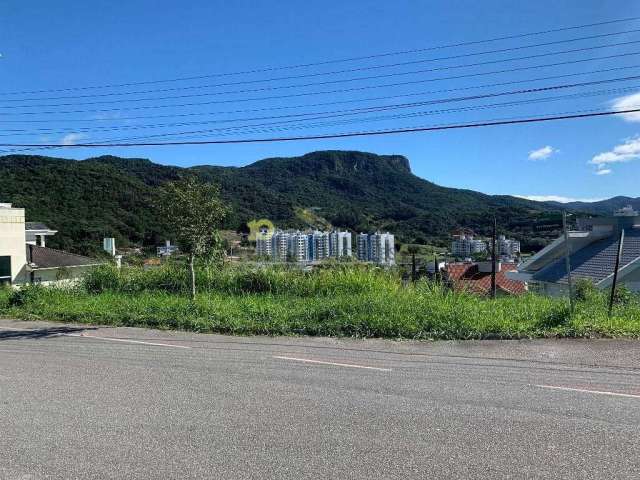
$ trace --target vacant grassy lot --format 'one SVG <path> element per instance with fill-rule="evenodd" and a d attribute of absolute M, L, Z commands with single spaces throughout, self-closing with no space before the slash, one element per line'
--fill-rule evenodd
<path fill-rule="evenodd" d="M 177 266 L 168 265 L 155 270 L 101 268 L 93 272 L 82 285 L 71 289 L 32 287 L 16 292 L 5 290 L 0 293 L 0 314 L 10 317 L 125 326 L 137 326 L 235 334 L 314 335 L 430 339 L 517 338 L 547 336 L 640 336 L 640 298 L 624 293 L 620 295 L 611 320 L 607 316 L 605 295 L 585 286 L 579 289 L 575 313 L 570 317 L 566 300 L 548 298 L 530 294 L 519 297 L 503 297 L 493 301 L 470 294 L 453 292 L 438 284 L 424 281 L 405 287 L 394 273 L 363 266 L 337 266 L 308 273 L 284 268 L 257 269 L 200 267 L 198 274 L 200 292 L 193 303 L 189 297 L 186 270 Z"/>

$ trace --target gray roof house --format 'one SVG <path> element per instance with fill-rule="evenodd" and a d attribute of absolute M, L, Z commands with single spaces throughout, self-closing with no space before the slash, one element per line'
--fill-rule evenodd
<path fill-rule="evenodd" d="M 578 230 L 569 232 L 569 245 L 572 280 L 587 279 L 599 288 L 607 288 L 611 286 L 615 265 L 620 231 L 624 230 L 625 234 L 618 278 L 620 282 L 635 291 L 640 291 L 640 214 L 628 209 L 623 209 L 611 217 L 578 219 Z M 535 290 L 552 295 L 566 293 L 568 278 L 565 263 L 566 246 L 564 237 L 560 237 L 538 253 L 519 266 L 517 272 L 509 272 L 509 278 L 525 281 Z"/>
<path fill-rule="evenodd" d="M 43 247 L 31 244 L 26 244 L 26 275 L 25 282 L 30 283 L 55 284 L 72 282 L 78 279 L 85 273 L 92 268 L 105 263 L 103 261 L 46 247 Z"/>

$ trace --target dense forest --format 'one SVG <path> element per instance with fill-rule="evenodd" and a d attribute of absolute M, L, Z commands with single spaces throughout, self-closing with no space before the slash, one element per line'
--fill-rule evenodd
<path fill-rule="evenodd" d="M 246 228 L 246 221 L 259 217 L 270 218 L 280 227 L 309 227 L 309 215 L 301 215 L 299 211 L 312 212 L 311 218 L 325 219 L 335 226 L 355 231 L 388 230 L 396 234 L 401 242 L 446 244 L 455 228 L 466 227 L 485 235 L 490 232 L 493 215 L 497 216 L 500 232 L 520 239 L 525 249 L 537 249 L 559 233 L 561 204 L 534 202 L 510 196 L 492 196 L 472 191 L 442 187 L 413 175 L 406 157 L 347 151 L 320 151 L 293 158 L 270 158 L 242 167 L 201 166 L 186 168 L 159 165 L 145 159 L 130 159 L 107 156 L 79 161 L 31 155 L 12 155 L 0 157 L 0 200 L 27 209 L 27 220 L 44 222 L 59 231 L 51 245 L 82 253 L 97 252 L 104 236 L 115 236 L 119 245 L 157 245 L 165 238 L 165 232 L 153 204 L 159 186 L 184 174 L 196 174 L 203 180 L 220 184 L 224 196 L 233 209 L 225 228 L 240 230 Z M 573 204 L 571 209 L 603 213 L 615 205 Z M 618 198 L 617 203 L 631 204 L 632 200 Z"/>

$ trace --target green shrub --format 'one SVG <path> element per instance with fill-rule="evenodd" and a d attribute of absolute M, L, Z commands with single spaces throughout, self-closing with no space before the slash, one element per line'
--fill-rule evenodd
<path fill-rule="evenodd" d="M 614 305 L 621 305 L 626 306 L 638 302 L 638 296 L 628 289 L 626 285 L 622 284 L 617 286 L 614 296 Z"/>
<path fill-rule="evenodd" d="M 8 305 L 12 307 L 21 307 L 26 305 L 36 299 L 40 298 L 43 292 L 44 287 L 37 285 L 26 285 L 17 290 L 13 290 L 10 295 L 8 301 Z"/>
<path fill-rule="evenodd" d="M 599 298 L 601 295 L 601 293 L 593 283 L 592 281 L 583 278 L 578 280 L 575 285 L 573 294 L 575 299 L 580 302 L 585 302 L 592 301 Z"/>

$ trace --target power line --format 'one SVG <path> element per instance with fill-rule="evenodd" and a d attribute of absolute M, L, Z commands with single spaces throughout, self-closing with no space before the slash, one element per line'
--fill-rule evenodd
<path fill-rule="evenodd" d="M 35 147 L 25 148 L 16 148 L 9 150 L 0 150 L 0 153 L 10 154 L 15 153 L 42 150 L 48 150 L 60 148 L 64 148 L 66 146 L 58 144 L 52 146 Z M 265 128 L 248 130 L 247 132 L 258 133 L 289 130 L 309 127 L 309 124 L 300 126 L 273 128 Z M 104 140 L 96 142 L 102 146 L 107 145 L 107 142 L 115 142 L 128 141 L 140 139 L 156 138 L 153 136 L 140 136 L 138 137 L 128 137 L 116 139 Z M 565 111 L 547 115 L 563 116 L 581 113 L 599 112 L 603 109 L 580 109 L 582 110 Z M 526 119 L 530 116 L 515 116 L 486 119 L 483 121 L 485 122 Z M 451 123 L 441 123 L 415 126 L 410 128 L 416 128 L 458 125 L 458 121 Z M 346 124 L 349 121 L 343 121 L 326 122 L 318 125 L 333 126 Z M 463 108 L 442 110 L 432 112 L 445 112 L 457 110 L 458 111 L 477 109 L 473 107 L 461 107 Z M 210 135 L 186 136 L 182 138 L 206 138 L 214 135 Z M 235 135 L 235 132 L 215 134 L 215 137 Z M 553 100 L 553 98 L 547 99 L 529 100 L 531 103 L 540 101 Z M 633 108 L 640 107 L 640 105 L 635 104 L 628 107 Z M 493 104 L 496 105 L 507 105 L 507 103 L 502 104 Z M 620 114 L 626 112 L 616 112 Z M 510 103 L 518 103 L 516 102 L 507 102 Z"/>
<path fill-rule="evenodd" d="M 311 67 L 386 57 L 426 52 L 458 47 L 470 46 L 506 40 L 537 36 L 561 32 L 634 21 L 639 20 L 640 17 L 628 17 L 624 18 L 587 24 L 578 25 L 510 35 L 479 40 L 453 43 L 422 48 L 374 54 L 361 56 L 282 66 L 271 66 L 241 71 L 211 74 L 155 80 L 76 87 L 70 87 L 59 89 L 48 89 L 27 91 L 3 92 L 0 95 L 32 94 L 87 90 L 92 89 L 115 88 L 195 80 L 209 78 L 251 74 Z"/>
<path fill-rule="evenodd" d="M 578 72 L 519 80 L 461 87 L 428 91 L 408 93 L 358 99 L 352 99 L 310 104 L 269 107 L 212 112 L 196 112 L 143 116 L 129 116 L 113 118 L 53 119 L 4 120 L 0 117 L 0 123 L 42 123 L 65 122 L 84 122 L 124 121 L 146 119 L 172 118 L 201 116 L 224 115 L 243 113 L 251 113 L 315 107 L 383 100 L 388 100 L 392 98 L 412 97 L 440 93 L 512 85 L 579 76 L 638 68 L 640 65 L 630 65 L 582 72 Z M 598 57 L 581 61 L 591 61 L 610 57 Z M 48 131 L 53 129 L 45 128 L 37 131 Z M 541 68 L 546 66 L 542 65 L 528 68 Z M 3 129 L 7 131 L 25 131 L 23 130 L 11 130 Z"/>
<path fill-rule="evenodd" d="M 295 120 L 287 122 L 274 122 L 261 124 L 237 126 L 184 132 L 166 133 L 126 138 L 127 141 L 143 139 L 172 137 L 177 136 L 184 138 L 197 138 L 210 137 L 214 131 L 216 137 L 243 134 L 294 130 L 343 125 L 358 123 L 364 123 L 402 119 L 444 114 L 456 112 L 463 112 L 493 108 L 499 108 L 525 104 L 531 104 L 548 102 L 573 98 L 581 98 L 614 93 L 620 93 L 639 88 L 635 86 L 626 88 L 595 91 L 537 99 L 532 99 L 464 107 L 416 112 L 401 114 L 352 119 L 335 120 L 313 123 L 290 124 L 300 120 Z M 597 111 L 602 109 L 593 109 L 587 111 Z M 318 119 L 329 118 L 331 117 L 318 117 Z M 280 126 L 287 123 L 289 126 Z M 307 119 L 306 121 L 316 119 Z"/>
<path fill-rule="evenodd" d="M 268 127 L 247 129 L 239 133 L 263 133 L 267 132 L 296 130 L 323 126 L 335 126 L 366 121 L 377 121 L 382 119 L 387 120 L 393 118 L 407 118 L 411 116 L 426 116 L 446 113 L 467 111 L 529 103 L 539 103 L 559 100 L 567 98 L 598 95 L 612 92 L 612 90 L 590 92 L 568 95 L 525 100 L 446 109 L 434 110 L 409 114 L 367 118 L 363 120 L 342 120 L 310 124 L 305 124 L 281 127 Z M 172 136 L 171 133 L 166 134 L 129 137 L 122 137 L 114 139 L 107 139 L 94 142 L 102 145 L 120 142 Z M 0 150 L 0 153 L 8 154 L 38 150 L 47 150 L 66 147 L 66 145 L 55 144 L 55 146 L 50 146 L 23 148 L 16 148 L 9 150 Z M 182 135 L 182 138 L 203 138 L 235 135 L 239 132 L 233 131 L 226 133 L 187 135 Z M 599 112 L 603 109 L 586 109 L 558 112 L 548 115 L 567 115 L 581 113 Z M 515 116 L 486 119 L 484 121 L 523 119 L 530 116 Z M 457 125 L 458 122 L 414 126 L 413 128 L 440 126 Z M 640 105 L 630 105 L 629 108 L 640 107 Z"/>
<path fill-rule="evenodd" d="M 324 72 L 320 72 L 250 80 L 204 85 L 183 86 L 170 88 L 123 92 L 111 92 L 95 94 L 49 97 L 6 99 L 5 102 L 21 102 L 70 99 L 93 98 L 154 93 L 160 93 L 198 89 L 213 88 L 232 86 L 264 83 L 277 81 L 298 79 L 358 72 L 426 63 L 500 53 L 504 53 L 522 50 L 569 43 L 586 40 L 616 36 L 640 32 L 640 29 L 621 31 L 560 40 L 514 47 L 446 56 L 442 57 L 423 59 L 380 65 L 376 65 Z M 170 97 L 174 99 L 183 97 Z M 126 101 L 125 98 L 119 101 Z"/>
<path fill-rule="evenodd" d="M 203 97 L 252 93 L 285 89 L 311 87 L 315 86 L 336 84 L 367 80 L 434 72 L 439 71 L 482 66 L 559 55 L 571 53 L 575 53 L 635 44 L 640 43 L 640 39 L 635 41 L 622 42 L 598 46 L 585 47 L 555 52 L 547 52 L 528 56 L 486 61 L 460 65 L 452 65 L 406 72 L 396 72 L 385 74 L 323 81 L 303 84 L 263 87 L 255 89 L 249 89 L 230 91 L 168 96 L 163 97 L 130 99 L 102 100 L 89 102 L 50 104 L 16 105 L 1 105 L 0 109 L 29 108 L 52 108 L 74 106 L 113 104 L 127 102 L 140 102 L 199 97 Z"/>
<path fill-rule="evenodd" d="M 68 147 L 72 148 L 101 147 L 129 147 L 152 146 L 169 146 L 192 145 L 262 143 L 292 141 L 315 140 L 367 136 L 375 136 L 404 133 L 411 133 L 433 131 L 475 128 L 494 126 L 544 122 L 562 120 L 598 117 L 640 112 L 640 109 L 627 109 L 629 110 L 608 111 L 593 113 L 528 118 L 520 120 L 503 120 L 430 127 L 409 128 L 356 132 L 287 137 L 273 137 L 261 138 L 190 141 L 156 142 L 124 143 L 79 143 L 71 145 L 45 144 L 28 144 L 0 143 L 0 147 L 34 147 L 53 148 Z"/>
<path fill-rule="evenodd" d="M 31 135 L 45 132 L 51 134 L 80 133 L 87 133 L 137 130 L 151 128 L 162 128 L 179 126 L 198 125 L 217 123 L 228 123 L 246 121 L 292 119 L 284 121 L 272 122 L 268 124 L 278 124 L 319 119 L 358 115 L 396 109 L 413 108 L 428 105 L 475 100 L 504 96 L 526 94 L 574 88 L 640 79 L 640 74 L 635 76 L 621 77 L 568 84 L 553 85 L 551 86 L 490 93 L 470 96 L 444 98 L 399 104 L 388 104 L 362 108 L 317 112 L 311 112 L 293 115 L 286 115 L 266 117 L 241 118 L 195 122 L 187 122 L 163 124 L 139 125 L 119 127 L 106 127 L 98 129 L 80 129 L 57 131 L 49 129 L 40 129 L 36 132 L 22 131 L 16 131 L 5 134 L 0 134 L 0 136 L 25 135 Z M 229 128 L 242 128 L 265 125 L 259 124 Z M 173 135 L 200 133 L 200 131 L 178 133 Z M 300 119 L 309 116 L 317 118 Z"/>
<path fill-rule="evenodd" d="M 316 123 L 308 123 L 294 124 L 302 120 L 293 120 L 281 122 L 273 122 L 250 125 L 244 125 L 210 129 L 158 134 L 130 138 L 130 140 L 173 137 L 178 136 L 183 138 L 206 137 L 211 135 L 206 135 L 214 132 L 218 135 L 228 135 L 242 133 L 266 132 L 323 127 L 359 123 L 365 123 L 418 117 L 493 108 L 498 108 L 518 105 L 540 103 L 575 98 L 582 98 L 606 94 L 627 92 L 639 88 L 636 86 L 629 88 L 611 89 L 544 98 L 472 106 L 448 109 L 414 112 L 409 113 L 350 119 L 334 120 Z M 303 121 L 318 120 L 346 116 L 344 115 L 331 115 L 327 116 L 307 119 Z M 220 132 L 231 132 L 229 133 L 218 133 Z M 280 126 L 285 124 L 289 126 Z"/>
<path fill-rule="evenodd" d="M 280 127 L 277 125 L 289 124 L 294 122 L 276 122 L 246 126 L 236 126 L 187 132 L 166 133 L 148 136 L 142 138 L 153 138 L 175 136 L 187 137 L 190 135 L 214 132 L 231 132 L 237 134 L 239 129 L 242 133 L 256 131 L 277 131 L 295 129 L 302 129 L 331 126 L 392 120 L 444 114 L 489 109 L 549 102 L 561 100 L 590 97 L 615 93 L 622 93 L 636 90 L 638 86 L 623 88 L 611 89 L 541 98 L 479 105 L 446 109 L 432 110 L 372 117 L 337 120 L 310 124 L 304 123 L 291 126 Z M 257 126 L 262 130 L 254 130 Z"/>
<path fill-rule="evenodd" d="M 92 113 L 104 113 L 119 112 L 123 110 L 135 111 L 140 110 L 164 108 L 176 108 L 230 103 L 258 101 L 340 93 L 348 93 L 373 89 L 402 86 L 440 81 L 499 74 L 568 65 L 573 64 L 639 55 L 640 52 L 628 52 L 620 54 L 567 61 L 539 65 L 527 66 L 484 72 L 480 72 L 458 75 L 384 84 L 363 86 L 351 88 L 314 92 L 305 92 L 293 94 L 248 98 L 235 99 L 162 105 L 148 105 L 123 108 L 99 109 L 33 112 L 11 112 L 11 115 L 22 115 Z M 272 110 L 273 108 L 249 110 L 247 111 L 257 111 Z M 282 109 L 290 107 L 278 107 Z M 233 112 L 238 113 L 243 110 Z"/>

